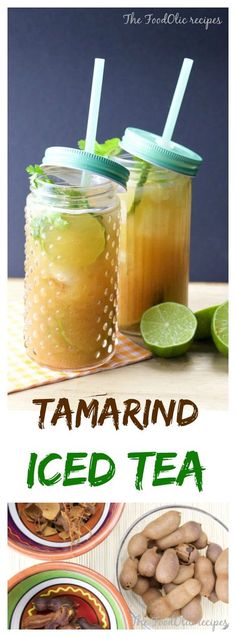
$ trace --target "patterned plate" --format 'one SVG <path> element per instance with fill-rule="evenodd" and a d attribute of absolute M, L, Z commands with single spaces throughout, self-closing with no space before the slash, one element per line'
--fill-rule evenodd
<path fill-rule="evenodd" d="M 52 563 L 41 564 L 27 569 L 15 576 L 9 581 L 8 604 L 8 629 L 21 629 L 24 618 L 35 613 L 34 600 L 35 596 L 49 597 L 53 595 L 67 595 L 72 596 L 75 604 L 77 617 L 85 617 L 89 622 L 99 623 L 102 629 L 129 629 L 133 627 L 130 613 L 126 603 L 116 588 L 106 579 L 101 575 L 83 566 L 70 563 Z"/>
<path fill-rule="evenodd" d="M 58 534 L 45 538 L 34 533 L 34 527 L 26 518 L 21 503 L 10 503 L 8 506 L 8 537 L 9 545 L 15 549 L 39 559 L 69 559 L 83 554 L 95 547 L 107 537 L 118 521 L 124 507 L 123 503 L 98 503 L 94 514 L 82 530 L 81 538 L 71 546 L 70 541 L 63 541 Z"/>

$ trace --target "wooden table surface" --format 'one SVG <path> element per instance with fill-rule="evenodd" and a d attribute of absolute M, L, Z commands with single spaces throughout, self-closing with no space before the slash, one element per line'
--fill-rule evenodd
<path fill-rule="evenodd" d="M 219 354 L 210 342 L 194 344 L 186 355 L 176 359 L 167 359 L 155 358 L 122 368 L 110 370 L 45 386 L 37 387 L 37 398 L 53 396 L 56 400 L 65 394 L 71 401 L 78 399 L 106 393 L 115 397 L 118 405 L 129 397 L 139 395 L 140 401 L 160 396 L 162 400 L 169 400 L 171 396 L 177 400 L 183 397 L 183 393 L 197 403 L 200 408 L 222 410 L 227 409 L 227 360 Z M 217 283 L 190 283 L 189 288 L 189 306 L 194 311 L 205 307 L 222 303 L 226 300 L 228 291 L 227 284 Z M 9 395 L 9 409 L 26 410 L 31 408 L 31 402 L 35 395 L 36 389 L 32 389 Z M 23 300 L 23 280 L 9 279 L 9 300 Z"/>

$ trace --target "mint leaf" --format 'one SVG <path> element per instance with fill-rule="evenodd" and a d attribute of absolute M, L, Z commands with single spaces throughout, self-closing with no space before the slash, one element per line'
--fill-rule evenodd
<path fill-rule="evenodd" d="M 45 250 L 45 235 L 49 227 L 62 228 L 68 225 L 68 221 L 59 214 L 50 213 L 42 216 L 37 217 L 33 217 L 31 221 L 30 228 L 31 233 L 34 239 L 39 241 L 42 250 Z"/>
<path fill-rule="evenodd" d="M 141 167 L 141 172 L 139 180 L 136 187 L 134 199 L 132 204 L 127 214 L 131 214 L 134 213 L 136 208 L 140 202 L 142 197 L 142 188 L 146 181 L 150 170 L 150 165 L 142 160 L 138 159 Z M 113 138 L 105 141 L 102 145 L 96 141 L 94 150 L 95 154 L 102 156 L 107 156 L 111 157 L 119 154 L 121 149 L 120 146 L 120 138 Z M 80 150 L 85 150 L 85 140 L 80 140 L 77 142 Z"/>
<path fill-rule="evenodd" d="M 79 198 L 79 200 L 73 204 L 73 208 L 84 209 L 89 208 L 88 200 L 83 197 L 81 192 L 77 189 L 65 186 L 63 188 L 55 185 L 55 182 L 46 175 L 43 168 L 37 164 L 33 165 L 26 166 L 26 171 L 30 176 L 31 187 L 38 188 L 39 184 L 38 179 L 39 177 L 41 182 L 54 184 L 54 195 L 61 195 L 64 197 L 70 197 Z M 65 204 L 65 208 L 70 208 L 70 202 Z"/>
<path fill-rule="evenodd" d="M 101 156 L 114 156 L 119 154 L 120 152 L 120 139 L 118 138 L 113 138 L 105 141 L 101 144 L 96 141 L 95 146 L 94 153 Z M 85 140 L 79 140 L 77 143 L 80 150 L 85 150 Z"/>
<path fill-rule="evenodd" d="M 34 174 L 35 173 L 40 174 L 44 174 L 42 167 L 36 164 L 34 165 L 28 165 L 26 168 L 26 172 L 30 174 Z"/>
<path fill-rule="evenodd" d="M 64 208 L 81 209 L 86 209 L 90 208 L 88 200 L 83 196 L 82 192 L 77 189 L 66 186 L 63 187 L 57 186 L 54 189 L 54 193 L 57 195 L 61 195 L 65 198 L 70 198 L 70 197 L 75 200 L 74 201 L 64 202 L 63 206 Z"/>
<path fill-rule="evenodd" d="M 39 182 L 38 184 L 38 179 L 39 177 L 41 182 L 42 181 L 48 183 L 53 183 L 53 182 L 45 173 L 42 167 L 36 164 L 34 165 L 29 165 L 26 167 L 26 171 L 30 176 L 30 182 L 32 187 L 37 188 L 38 188 Z"/>
<path fill-rule="evenodd" d="M 127 214 L 131 214 L 135 213 L 136 208 L 139 204 L 141 202 L 142 196 L 142 191 L 143 187 L 147 180 L 148 176 L 151 166 L 143 160 L 140 161 L 141 169 L 141 173 L 135 191 L 134 199 L 132 204 Z"/>

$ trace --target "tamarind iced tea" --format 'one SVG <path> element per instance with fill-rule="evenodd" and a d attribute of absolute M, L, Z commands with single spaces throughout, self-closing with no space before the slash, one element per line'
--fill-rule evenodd
<path fill-rule="evenodd" d="M 120 276 L 119 311 L 119 322 L 120 328 L 129 333 L 139 333 L 139 325 L 142 314 L 147 309 L 152 306 L 165 301 L 171 301 L 187 304 L 187 299 L 189 272 L 190 227 L 191 211 L 191 180 L 188 176 L 153 166 L 137 160 L 122 158 L 119 160 L 130 169 L 130 175 L 127 192 L 119 194 L 121 205 L 121 227 L 119 272 Z"/>
<path fill-rule="evenodd" d="M 86 192 L 79 188 L 40 182 L 27 198 L 26 210 L 25 311 L 25 345 L 29 356 L 40 364 L 55 369 L 69 370 L 94 367 L 109 359 L 114 352 L 117 328 L 118 251 L 119 231 L 119 202 L 112 183 L 98 177 Z"/>

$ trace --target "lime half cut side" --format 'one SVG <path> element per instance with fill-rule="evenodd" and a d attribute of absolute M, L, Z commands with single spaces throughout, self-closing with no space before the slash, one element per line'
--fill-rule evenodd
<path fill-rule="evenodd" d="M 219 306 L 216 310 L 213 316 L 211 327 L 211 331 L 213 340 L 217 348 L 224 356 L 228 356 L 228 302 L 226 302 Z"/>
<path fill-rule="evenodd" d="M 167 358 L 180 356 L 188 350 L 193 340 L 197 326 L 197 320 L 192 311 L 184 305 L 172 302 L 166 302 L 152 307 L 145 311 L 142 317 L 140 326 L 143 339 L 147 347 L 158 356 Z"/>
<path fill-rule="evenodd" d="M 196 332 L 194 338 L 196 340 L 200 340 L 207 339 L 211 338 L 211 326 L 212 320 L 214 313 L 218 307 L 216 304 L 215 306 L 211 306 L 207 308 L 202 309 L 194 313 L 196 318 L 197 318 L 197 327 Z"/>

